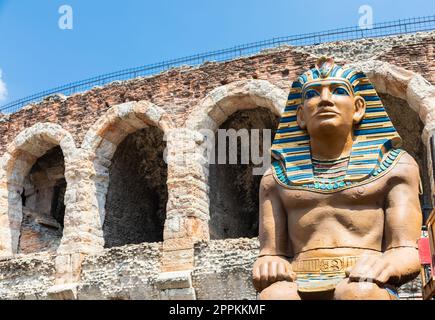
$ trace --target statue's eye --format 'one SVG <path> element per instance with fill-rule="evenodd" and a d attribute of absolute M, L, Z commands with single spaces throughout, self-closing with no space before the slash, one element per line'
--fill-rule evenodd
<path fill-rule="evenodd" d="M 304 98 L 306 99 L 310 99 L 314 97 L 319 96 L 319 94 L 316 90 L 310 89 L 312 90 L 309 90 L 305 93 Z"/>
<path fill-rule="evenodd" d="M 333 94 L 338 95 L 350 96 L 349 95 L 349 94 L 346 89 L 342 88 L 343 87 L 340 87 L 336 88 L 333 92 Z"/>

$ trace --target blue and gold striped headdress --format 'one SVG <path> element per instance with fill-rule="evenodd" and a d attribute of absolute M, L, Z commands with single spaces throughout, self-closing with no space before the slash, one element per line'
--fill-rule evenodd
<path fill-rule="evenodd" d="M 277 161 L 273 165 L 275 177 L 282 183 L 291 188 L 307 188 L 321 191 L 337 191 L 362 181 L 379 176 L 391 166 L 402 152 L 398 150 L 392 150 L 401 144 L 401 139 L 388 116 L 380 99 L 372 84 L 364 73 L 347 67 L 342 67 L 334 64 L 333 60 L 322 57 L 318 62 L 315 68 L 303 73 L 292 85 L 288 101 L 280 122 L 272 147 L 272 155 Z M 310 145 L 310 137 L 307 131 L 299 127 L 297 123 L 297 107 L 302 104 L 302 93 L 305 86 L 313 82 L 321 81 L 324 79 L 329 81 L 335 79 L 346 84 L 355 96 L 361 96 L 367 104 L 365 116 L 361 122 L 354 129 L 354 142 L 346 174 L 344 181 L 337 183 L 320 187 L 316 184 L 313 173 Z"/>

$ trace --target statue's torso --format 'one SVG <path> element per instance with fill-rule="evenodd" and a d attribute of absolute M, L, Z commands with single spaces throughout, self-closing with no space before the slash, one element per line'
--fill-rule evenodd
<path fill-rule="evenodd" d="M 381 252 L 384 228 L 384 210 L 389 179 L 392 172 L 385 176 L 369 183 L 334 193 L 325 194 L 302 190 L 291 190 L 279 185 L 279 194 L 287 216 L 288 229 L 294 255 L 296 259 L 307 259 L 322 256 L 349 256 L 365 254 L 375 254 Z"/>

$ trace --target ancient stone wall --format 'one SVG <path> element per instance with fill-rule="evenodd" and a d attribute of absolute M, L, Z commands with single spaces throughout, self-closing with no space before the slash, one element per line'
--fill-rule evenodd
<path fill-rule="evenodd" d="M 380 93 L 392 120 L 404 140 L 403 148 L 416 158 L 421 170 L 425 204 L 431 205 L 430 195 L 435 186 L 431 171 L 432 161 L 427 153 L 428 138 L 435 130 L 435 75 L 434 32 L 365 40 L 331 43 L 305 47 L 284 47 L 222 63 L 207 63 L 197 68 L 177 68 L 155 76 L 114 83 L 69 97 L 55 96 L 0 119 L 0 258 L 0 298 L 67 299 L 213 299 L 256 299 L 250 280 L 251 266 L 258 252 L 258 188 L 260 176 L 252 176 L 253 165 L 206 165 L 204 152 L 207 139 L 201 129 L 271 129 L 272 135 L 285 104 L 291 81 L 301 72 L 312 65 L 319 55 L 334 55 L 339 63 L 350 63 L 366 73 Z M 174 155 L 180 152 L 189 156 L 181 163 Z M 35 196 L 33 189 L 43 190 L 45 197 Z"/>
<path fill-rule="evenodd" d="M 0 293 L 1 299 L 24 300 L 37 300 L 48 299 L 47 290 L 54 285 L 55 279 L 55 266 L 54 255 L 46 254 L 35 254 L 19 257 L 12 259 L 4 259 L 0 260 Z"/>

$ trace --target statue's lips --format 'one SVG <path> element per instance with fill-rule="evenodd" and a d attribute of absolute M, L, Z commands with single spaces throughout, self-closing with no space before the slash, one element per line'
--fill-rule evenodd
<path fill-rule="evenodd" d="M 319 111 L 316 112 L 315 115 L 338 115 L 340 114 L 333 109 L 329 108 L 323 108 L 325 107 L 321 108 L 320 107 Z"/>

